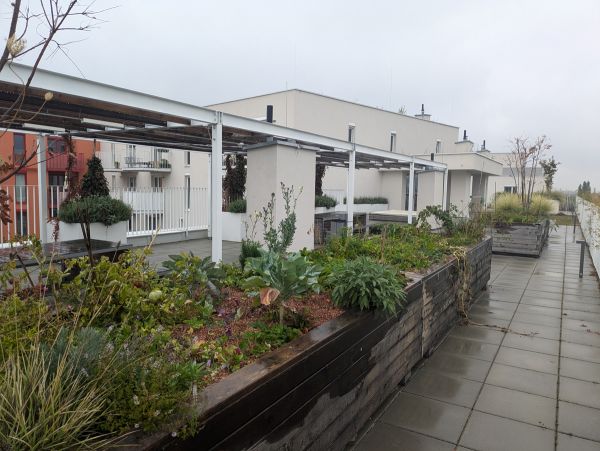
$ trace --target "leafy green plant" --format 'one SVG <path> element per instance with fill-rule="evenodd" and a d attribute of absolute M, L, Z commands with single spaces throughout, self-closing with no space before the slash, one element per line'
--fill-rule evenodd
<path fill-rule="evenodd" d="M 240 198 L 241 199 L 237 199 L 230 202 L 227 207 L 227 211 L 231 213 L 246 213 L 247 203 L 246 199 Z"/>
<path fill-rule="evenodd" d="M 296 215 L 295 210 L 298 197 L 302 194 L 301 188 L 296 196 L 293 186 L 288 187 L 283 183 L 281 183 L 282 196 L 284 203 L 285 216 L 276 227 L 274 215 L 275 207 L 275 193 L 272 193 L 271 199 L 259 214 L 262 220 L 264 232 L 263 238 L 269 252 L 285 253 L 292 243 L 296 229 Z"/>
<path fill-rule="evenodd" d="M 285 310 L 284 302 L 293 297 L 302 295 L 312 291 L 319 292 L 318 278 L 321 270 L 318 266 L 311 264 L 307 258 L 298 253 L 283 256 L 277 252 L 261 251 L 261 256 L 247 259 L 245 270 L 252 275 L 245 280 L 243 285 L 246 290 L 260 291 L 261 303 L 265 305 L 275 304 L 279 306 L 279 314 L 280 324 L 283 325 Z"/>
<path fill-rule="evenodd" d="M 333 286 L 332 299 L 335 304 L 347 308 L 356 308 L 362 310 L 369 310 L 374 309 L 383 311 L 393 315 L 405 300 L 405 296 L 403 278 L 399 277 L 398 273 L 388 266 L 379 264 L 366 257 L 360 257 L 355 260 L 348 261 L 330 276 L 330 285 Z"/>
<path fill-rule="evenodd" d="M 216 297 L 221 296 L 218 287 L 226 274 L 222 269 L 216 266 L 216 263 L 212 262 L 210 257 L 201 258 L 190 252 L 177 255 L 169 255 L 170 260 L 166 261 L 162 263 L 163 267 L 169 270 L 174 284 L 187 287 L 191 298 L 197 298 L 200 290 L 207 288 L 212 295 Z"/>
<path fill-rule="evenodd" d="M 119 199 L 114 199 L 109 196 L 91 196 L 87 197 L 82 197 L 71 200 L 62 204 L 59 213 L 59 220 L 68 223 L 89 223 L 100 222 L 107 226 L 130 219 L 132 211 L 130 207 Z"/>
<path fill-rule="evenodd" d="M 300 330 L 284 325 L 268 325 L 262 322 L 257 322 L 252 325 L 254 329 L 244 333 L 240 342 L 240 347 L 246 355 L 261 355 L 284 344 L 289 342 L 301 334 Z"/>
<path fill-rule="evenodd" d="M 98 420 L 107 414 L 110 384 L 106 384 L 106 376 L 116 369 L 114 360 L 105 357 L 104 338 L 99 332 L 83 329 L 75 334 L 63 330 L 49 347 L 38 341 L 28 348 L 19 347 L 5 359 L 0 368 L 0 447 L 9 449 L 97 449 L 107 445 L 109 437 L 97 432 Z M 86 352 L 91 349 L 95 351 L 93 355 Z M 103 360 L 102 368 L 96 363 Z"/>
<path fill-rule="evenodd" d="M 455 226 L 455 220 L 457 212 L 456 207 L 452 205 L 449 210 L 444 210 L 440 205 L 429 205 L 419 212 L 417 219 L 417 226 L 430 231 L 431 227 L 428 220 L 433 217 L 436 221 L 442 225 L 446 233 L 451 234 L 454 232 Z"/>
<path fill-rule="evenodd" d="M 250 258 L 258 257 L 261 255 L 260 252 L 261 247 L 259 243 L 255 241 L 250 239 L 245 239 L 247 240 L 242 240 L 241 245 L 239 260 L 241 267 L 244 268 L 247 259 Z"/>
<path fill-rule="evenodd" d="M 315 196 L 315 207 L 320 207 L 331 208 L 335 207 L 337 203 L 335 199 L 329 196 L 325 195 L 320 195 L 322 196 Z"/>

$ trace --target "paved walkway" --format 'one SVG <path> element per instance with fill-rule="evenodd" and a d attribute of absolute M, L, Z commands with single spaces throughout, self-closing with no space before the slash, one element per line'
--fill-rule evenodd
<path fill-rule="evenodd" d="M 179 242 L 155 244 L 152 249 L 152 254 L 149 259 L 151 265 L 154 265 L 160 268 L 163 261 L 169 260 L 169 255 L 176 255 L 185 252 L 193 252 L 195 256 L 206 257 L 211 255 L 211 239 L 205 239 L 184 240 Z M 223 241 L 223 261 L 226 263 L 236 263 L 239 261 L 240 247 L 240 242 Z"/>
<path fill-rule="evenodd" d="M 371 428 L 356 446 L 356 450 L 494 450 L 527 451 L 546 450 L 577 451 L 600 450 L 600 287 L 587 254 L 583 280 L 578 278 L 579 249 L 571 229 L 564 226 L 551 234 L 549 246 L 539 259 L 494 255 L 489 289 L 481 295 L 471 311 L 471 321 L 507 327 L 509 332 L 473 325 L 455 327 L 433 356 L 415 371 L 409 383 L 398 391 L 378 415 Z"/>

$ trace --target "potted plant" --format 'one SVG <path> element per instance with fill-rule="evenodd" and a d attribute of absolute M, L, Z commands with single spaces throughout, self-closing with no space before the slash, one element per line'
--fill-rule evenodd
<path fill-rule="evenodd" d="M 58 217 L 59 221 L 59 231 L 60 237 L 63 241 L 81 239 L 88 241 L 93 238 L 108 241 L 126 243 L 128 223 L 131 216 L 131 207 L 120 200 L 110 197 L 107 181 L 105 177 L 101 161 L 98 157 L 94 156 L 88 162 L 88 169 L 83 178 L 80 189 L 76 194 L 61 205 Z"/>

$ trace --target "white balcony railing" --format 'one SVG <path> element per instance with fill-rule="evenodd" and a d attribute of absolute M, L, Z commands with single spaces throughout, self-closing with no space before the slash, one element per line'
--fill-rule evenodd
<path fill-rule="evenodd" d="M 183 232 L 207 229 L 210 219 L 208 192 L 207 188 L 196 188 L 171 187 L 158 189 L 154 188 L 120 189 L 111 191 L 111 196 L 122 200 L 132 207 L 132 215 L 129 224 L 128 236 L 142 236 L 157 233 Z M 9 242 L 16 237 L 29 235 L 40 236 L 39 225 L 40 211 L 38 186 L 0 186 L 8 195 L 8 215 L 11 222 L 4 224 L 0 223 L 0 248 L 9 246 Z M 48 212 L 45 216 L 52 218 L 59 215 L 60 207 L 66 196 L 65 188 L 61 186 L 49 186 L 48 191 Z M 48 224 L 48 228 L 53 226 Z"/>
<path fill-rule="evenodd" d="M 588 248 L 596 271 L 600 273 L 600 207 L 577 196 L 576 205 L 576 212 L 583 235 L 588 245 Z"/>

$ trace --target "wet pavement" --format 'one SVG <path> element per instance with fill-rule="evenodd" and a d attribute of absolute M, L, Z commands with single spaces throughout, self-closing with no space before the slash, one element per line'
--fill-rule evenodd
<path fill-rule="evenodd" d="M 600 288 L 588 253 L 585 262 L 583 279 L 579 278 L 579 230 L 575 236 L 571 228 L 564 226 L 552 233 L 547 247 L 539 259 L 533 258 L 494 255 L 489 289 L 480 295 L 470 312 L 471 325 L 455 327 L 436 352 L 417 369 L 407 385 L 399 390 L 378 413 L 367 431 L 356 445 L 355 450 L 433 450 L 528 451 L 545 450 L 575 451 L 600 450 Z"/>
<path fill-rule="evenodd" d="M 194 252 L 193 254 L 204 258 L 211 255 L 211 240 L 204 238 L 202 239 L 184 240 L 177 242 L 156 244 L 152 246 L 152 253 L 149 259 L 150 264 L 160 269 L 163 261 L 169 260 L 169 255 L 176 255 L 182 253 Z M 239 242 L 223 241 L 223 262 L 228 263 L 237 263 L 239 260 L 240 248 L 241 244 Z"/>

